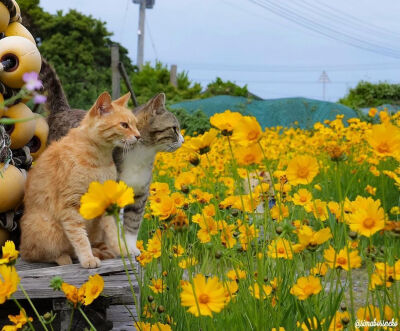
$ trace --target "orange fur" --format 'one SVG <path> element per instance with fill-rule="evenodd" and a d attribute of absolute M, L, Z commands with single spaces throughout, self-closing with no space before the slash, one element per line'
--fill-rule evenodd
<path fill-rule="evenodd" d="M 113 102 L 108 93 L 103 93 L 88 112 L 78 128 L 70 130 L 69 134 L 59 141 L 51 144 L 45 152 L 40 156 L 35 165 L 28 174 L 24 200 L 25 212 L 20 222 L 21 226 L 21 243 L 20 247 L 21 257 L 28 261 L 55 262 L 61 265 L 72 263 L 71 258 L 77 257 L 84 268 L 94 268 L 100 266 L 100 260 L 94 256 L 91 248 L 92 244 L 105 241 L 107 254 L 100 254 L 99 248 L 94 249 L 97 256 L 112 256 L 107 252 L 112 251 L 116 256 L 119 251 L 117 241 L 117 230 L 113 217 L 107 216 L 97 220 L 86 221 L 79 215 L 80 198 L 87 190 L 90 183 L 96 181 L 116 180 L 117 173 L 112 157 L 112 151 L 115 146 L 126 147 L 135 143 L 140 136 L 136 126 L 136 119 L 132 112 L 126 107 L 130 95 L 128 94 Z"/>

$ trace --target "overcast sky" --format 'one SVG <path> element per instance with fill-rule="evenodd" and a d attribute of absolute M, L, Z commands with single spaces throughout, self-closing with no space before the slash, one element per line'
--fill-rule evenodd
<path fill-rule="evenodd" d="M 241 0 L 156 0 L 155 7 L 146 11 L 145 50 L 145 61 L 153 62 L 157 59 L 167 64 L 178 64 L 178 71 L 187 70 L 190 78 L 205 85 L 217 76 L 234 81 L 240 85 L 247 84 L 251 92 L 264 98 L 274 98 L 302 96 L 322 100 L 322 84 L 317 82 L 324 69 L 331 81 L 326 86 L 326 100 L 334 101 L 343 96 L 349 88 L 355 86 L 359 80 L 398 82 L 400 75 L 400 2 L 396 0 Z M 138 6 L 130 0 L 41 0 L 41 7 L 54 14 L 57 10 L 67 11 L 73 8 L 106 22 L 108 29 L 114 33 L 113 39 L 128 48 L 131 59 L 136 63 L 138 19 Z M 334 39 L 344 39 L 346 43 Z"/>

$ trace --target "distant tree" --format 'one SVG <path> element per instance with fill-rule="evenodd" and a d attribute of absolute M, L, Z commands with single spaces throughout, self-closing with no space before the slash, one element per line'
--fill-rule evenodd
<path fill-rule="evenodd" d="M 400 105 L 400 84 L 390 84 L 385 82 L 381 82 L 377 84 L 370 83 L 365 81 L 360 81 L 355 88 L 350 89 L 347 95 L 343 98 L 339 100 L 339 103 L 350 107 L 356 109 L 371 107 L 375 107 L 383 104 L 387 104 Z"/>
<path fill-rule="evenodd" d="M 206 90 L 203 94 L 202 97 L 204 98 L 219 95 L 226 95 L 237 96 L 250 97 L 249 92 L 246 84 L 243 88 L 230 81 L 224 81 L 219 77 L 217 77 L 214 81 L 208 84 Z"/>

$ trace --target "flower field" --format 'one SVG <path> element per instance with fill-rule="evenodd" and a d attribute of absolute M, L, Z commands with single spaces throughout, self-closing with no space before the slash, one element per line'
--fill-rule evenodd
<path fill-rule="evenodd" d="M 346 124 L 340 115 L 335 120 L 315 124 L 312 130 L 273 128 L 262 130 L 255 118 L 228 111 L 213 116 L 210 121 L 214 128 L 199 137 L 187 137 L 183 147 L 172 154 L 162 154 L 157 158 L 150 199 L 138 242 L 141 254 L 138 258 L 144 277 L 141 283 L 141 321 L 136 324 L 140 330 L 254 330 L 322 330 L 365 329 L 358 321 L 400 321 L 400 190 L 400 113 L 394 116 L 371 109 L 368 120 L 350 119 Z"/>

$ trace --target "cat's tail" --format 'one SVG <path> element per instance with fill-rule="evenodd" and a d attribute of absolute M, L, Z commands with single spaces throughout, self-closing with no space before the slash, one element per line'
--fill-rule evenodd
<path fill-rule="evenodd" d="M 40 79 L 42 80 L 44 92 L 47 94 L 46 107 L 50 113 L 49 116 L 53 116 L 57 113 L 65 111 L 69 111 L 71 109 L 59 78 L 54 68 L 42 57 L 42 65 L 40 73 Z"/>

